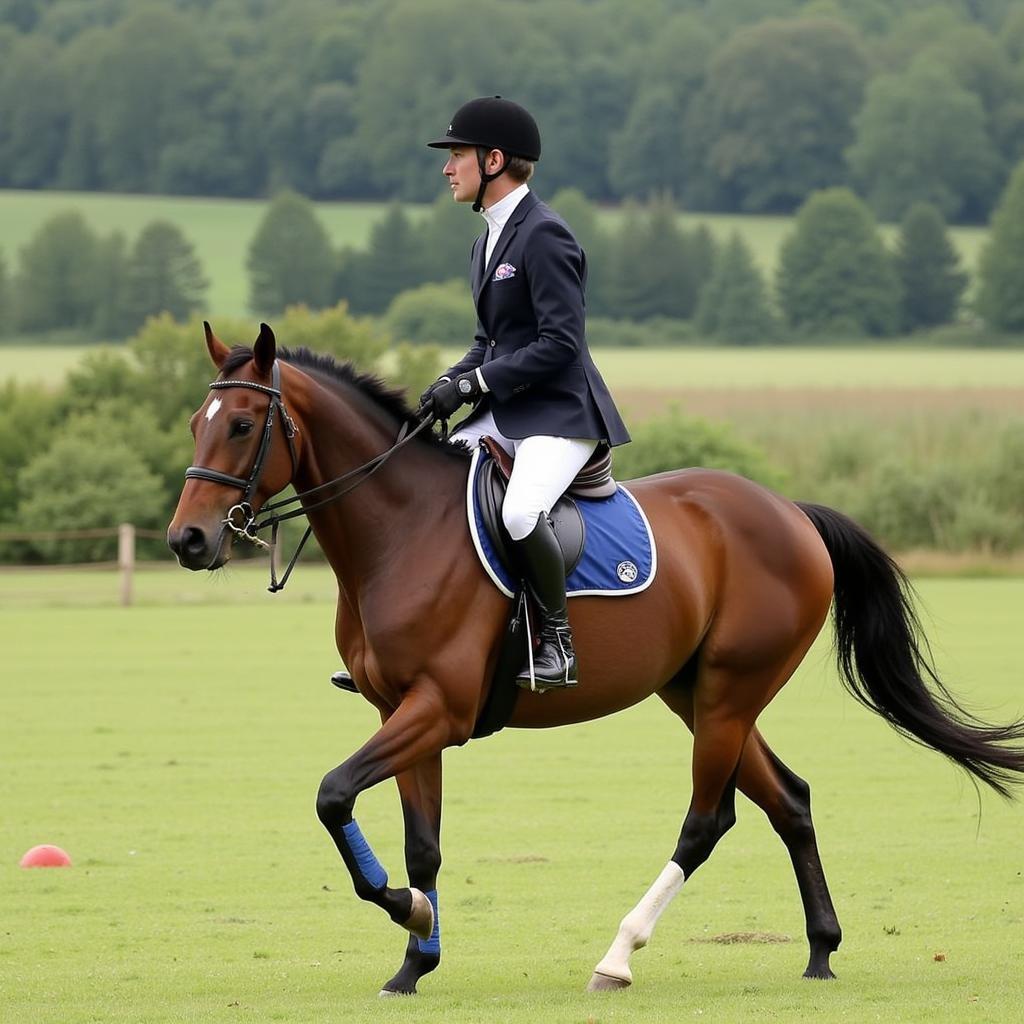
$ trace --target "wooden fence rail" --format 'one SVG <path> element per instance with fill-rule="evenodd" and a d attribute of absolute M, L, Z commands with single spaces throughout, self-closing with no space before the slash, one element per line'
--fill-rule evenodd
<path fill-rule="evenodd" d="M 131 606 L 134 595 L 134 577 L 136 562 L 136 539 L 152 539 L 161 540 L 166 536 L 162 530 L 140 529 L 129 523 L 123 523 L 115 528 L 100 528 L 60 531 L 20 531 L 14 532 L 0 531 L 0 543 L 9 542 L 57 541 L 64 540 L 91 540 L 117 537 L 118 543 L 117 569 L 120 574 L 120 603 L 124 606 Z"/>

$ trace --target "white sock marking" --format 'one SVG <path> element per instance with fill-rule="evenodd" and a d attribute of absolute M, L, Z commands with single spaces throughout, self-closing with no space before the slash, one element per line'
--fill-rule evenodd
<path fill-rule="evenodd" d="M 594 969 L 596 973 L 630 982 L 632 977 L 628 961 L 631 953 L 647 944 L 659 918 L 683 885 L 685 878 L 682 870 L 674 861 L 670 861 L 634 909 L 628 913 L 621 923 L 617 934 L 608 952 Z"/>

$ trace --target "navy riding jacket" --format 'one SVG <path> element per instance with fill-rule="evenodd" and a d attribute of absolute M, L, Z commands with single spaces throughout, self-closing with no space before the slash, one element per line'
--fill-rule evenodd
<path fill-rule="evenodd" d="M 476 240 L 472 254 L 472 288 L 478 316 L 475 344 L 462 359 L 445 373 L 450 378 L 479 367 L 488 390 L 478 402 L 470 418 L 488 408 L 502 434 L 511 439 L 542 435 L 604 440 L 614 447 L 631 439 L 588 349 L 585 337 L 584 295 L 587 259 L 564 220 L 529 191 L 506 222 L 487 266 L 483 267 L 487 231 Z"/>

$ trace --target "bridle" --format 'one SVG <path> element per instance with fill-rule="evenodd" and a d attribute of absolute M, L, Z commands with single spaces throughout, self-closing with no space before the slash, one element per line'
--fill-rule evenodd
<path fill-rule="evenodd" d="M 236 534 L 260 547 L 269 548 L 268 544 L 257 537 L 253 531 L 257 527 L 251 501 L 259 484 L 271 445 L 275 411 L 279 411 L 285 436 L 288 442 L 293 474 L 297 466 L 297 458 L 294 441 L 297 430 L 285 407 L 280 386 L 280 368 L 275 360 L 272 369 L 272 385 L 268 386 L 255 382 L 235 379 L 217 380 L 210 383 L 209 390 L 244 388 L 266 394 L 270 397 L 259 447 L 248 478 L 238 477 L 207 467 L 192 465 L 185 470 L 185 479 L 203 479 L 242 490 L 242 500 L 231 507 L 222 523 L 221 540 L 225 529 L 230 529 Z M 242 524 L 236 523 L 236 513 L 244 518 Z"/>
<path fill-rule="evenodd" d="M 276 359 L 273 365 L 270 386 L 251 381 L 236 379 L 215 380 L 208 385 L 210 389 L 244 388 L 268 395 L 269 401 L 262 435 L 252 468 L 247 478 L 234 476 L 208 467 L 193 465 L 185 469 L 185 479 L 201 479 L 242 490 L 242 500 L 230 508 L 222 522 L 214 552 L 215 560 L 227 530 L 261 548 L 272 551 L 276 548 L 279 523 L 316 510 L 337 500 L 354 489 L 380 468 L 393 454 L 434 422 L 433 414 L 426 415 L 411 432 L 408 422 L 403 423 L 395 443 L 391 448 L 341 476 L 295 495 L 264 506 L 261 510 L 265 517 L 259 522 L 251 503 L 260 482 L 272 441 L 275 410 L 279 413 L 291 460 L 293 478 L 298 465 L 294 439 L 299 432 L 285 406 L 280 385 L 280 368 Z M 283 589 L 312 531 L 312 527 L 308 526 L 280 581 L 277 580 L 274 558 L 270 560 L 271 583 L 269 589 L 272 593 Z M 357 478 L 347 486 L 307 506 L 302 506 L 303 500 L 347 482 Z M 269 544 L 256 535 L 269 526 L 272 532 Z M 424 407 L 416 411 L 417 418 L 430 410 Z M 300 506 L 284 513 L 279 511 L 294 505 Z"/>

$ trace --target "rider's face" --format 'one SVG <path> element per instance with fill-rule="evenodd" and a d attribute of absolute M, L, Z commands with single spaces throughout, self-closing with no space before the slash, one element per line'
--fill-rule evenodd
<path fill-rule="evenodd" d="M 449 153 L 449 157 L 443 168 L 443 173 L 449 182 L 453 198 L 456 202 L 474 202 L 481 182 L 476 149 L 470 146 L 464 147 L 452 147 Z M 493 173 L 501 167 L 505 159 L 500 150 L 491 150 L 485 158 L 485 167 L 488 173 Z"/>
<path fill-rule="evenodd" d="M 471 147 L 455 147 L 450 150 L 448 159 L 443 168 L 443 173 L 448 180 L 453 199 L 457 202 L 474 202 L 480 183 L 480 173 L 475 149 Z"/>

